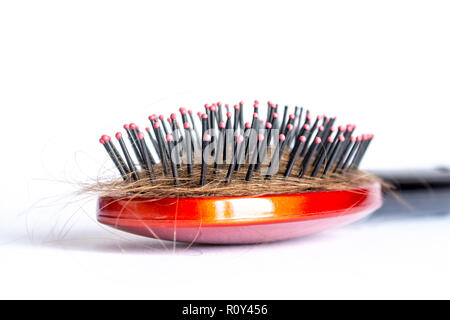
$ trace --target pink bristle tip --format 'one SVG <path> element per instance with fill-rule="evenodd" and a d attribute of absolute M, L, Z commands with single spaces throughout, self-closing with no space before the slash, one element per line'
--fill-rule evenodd
<path fill-rule="evenodd" d="M 201 115 L 202 119 L 207 119 L 208 117 L 209 116 L 205 113 L 204 113 Z"/>
<path fill-rule="evenodd" d="M 206 141 L 210 141 L 211 139 L 211 135 L 207 134 L 206 133 L 203 140 Z"/>
<path fill-rule="evenodd" d="M 234 104 L 234 109 L 237 110 L 239 110 L 240 106 L 236 104 L 235 106 Z"/>
<path fill-rule="evenodd" d="M 161 121 L 164 121 L 164 116 L 162 115 L 160 115 L 159 118 Z"/>
<path fill-rule="evenodd" d="M 269 122 L 267 122 L 265 126 L 267 127 L 265 128 L 271 129 L 272 128 L 272 124 Z"/>
<path fill-rule="evenodd" d="M 144 138 L 144 133 L 140 132 L 139 134 L 138 132 L 138 138 L 141 140 L 145 139 Z"/>
<path fill-rule="evenodd" d="M 320 137 L 316 137 L 315 139 L 315 143 L 318 144 L 322 142 L 322 139 Z"/>
<path fill-rule="evenodd" d="M 188 110 L 188 112 L 191 116 L 193 112 L 192 111 L 192 110 Z"/>
<path fill-rule="evenodd" d="M 133 130 L 136 129 L 136 124 L 132 123 L 130 123 L 129 126 L 129 128 Z"/>
<path fill-rule="evenodd" d="M 231 112 L 227 112 L 226 114 L 227 118 L 231 118 L 232 117 L 232 113 Z"/>
<path fill-rule="evenodd" d="M 284 134 L 280 134 L 279 136 L 279 140 L 282 141 L 286 140 L 285 139 L 285 135 Z"/>
<path fill-rule="evenodd" d="M 304 127 L 305 130 L 310 130 L 310 125 L 309 124 L 305 124 Z"/>
<path fill-rule="evenodd" d="M 176 118 L 176 114 L 174 113 L 173 112 L 170 116 L 171 119 L 175 120 Z"/>
<path fill-rule="evenodd" d="M 146 127 L 145 129 L 148 133 L 150 131 L 150 127 Z"/>
<path fill-rule="evenodd" d="M 102 135 L 101 139 L 105 142 L 109 142 L 111 140 L 110 136 L 106 135 Z"/>
<path fill-rule="evenodd" d="M 171 134 L 167 134 L 166 137 L 166 139 L 168 142 L 173 141 L 173 135 Z"/>
<path fill-rule="evenodd" d="M 180 108 L 179 109 L 180 113 L 184 115 L 186 114 L 186 108 L 182 107 Z"/>
<path fill-rule="evenodd" d="M 253 118 L 258 118 L 259 117 L 258 113 L 253 113 Z"/>
<path fill-rule="evenodd" d="M 294 120 L 296 116 L 295 115 L 295 114 L 291 114 L 290 113 L 289 118 L 293 120 L 293 118 Z"/>
<path fill-rule="evenodd" d="M 106 142 L 104 140 L 100 138 L 99 141 L 102 145 L 103 144 Z"/>
<path fill-rule="evenodd" d="M 184 128 L 187 129 L 191 128 L 190 127 L 189 123 L 187 122 L 184 123 Z"/>
<path fill-rule="evenodd" d="M 239 143 L 241 143 L 244 139 L 245 138 L 241 135 L 239 135 L 236 137 L 236 141 Z"/>
<path fill-rule="evenodd" d="M 334 141 L 332 137 L 328 137 L 327 140 L 329 143 L 333 143 L 333 141 Z"/>
<path fill-rule="evenodd" d="M 251 129 L 251 124 L 248 122 L 245 123 L 245 128 L 249 129 L 250 127 Z"/>
<path fill-rule="evenodd" d="M 275 118 L 278 118 L 279 115 L 277 114 L 279 113 L 273 113 L 272 117 L 273 115 L 273 118 L 277 119 Z"/>
<path fill-rule="evenodd" d="M 126 131 L 127 130 L 129 129 L 129 125 L 128 124 L 124 124 L 123 127 Z"/>
<path fill-rule="evenodd" d="M 342 143 L 343 142 L 345 141 L 345 137 L 341 135 L 340 137 L 339 135 L 339 139 Z"/>
<path fill-rule="evenodd" d="M 291 131 L 292 130 L 294 126 L 292 124 L 288 124 L 287 127 L 288 131 Z"/>
<path fill-rule="evenodd" d="M 225 126 L 225 121 L 224 123 L 223 121 L 219 123 L 219 128 L 223 128 L 221 129 L 225 128 L 226 124 Z"/>
<path fill-rule="evenodd" d="M 116 139 L 119 140 L 123 137 L 122 136 L 121 132 L 117 132 L 115 135 Z"/>
<path fill-rule="evenodd" d="M 261 141 L 265 140 L 264 139 L 264 135 L 263 134 L 259 134 L 258 136 L 258 140 Z"/>
<path fill-rule="evenodd" d="M 153 125 L 154 128 L 159 128 L 160 126 L 159 122 L 155 122 Z"/>
<path fill-rule="evenodd" d="M 299 139 L 302 143 L 306 142 L 306 137 L 305 136 L 301 136 Z"/>

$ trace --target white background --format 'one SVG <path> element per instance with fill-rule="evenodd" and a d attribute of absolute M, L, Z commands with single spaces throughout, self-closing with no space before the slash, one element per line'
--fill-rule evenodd
<path fill-rule="evenodd" d="M 159 242 L 106 229 L 95 222 L 95 199 L 75 194 L 82 182 L 91 182 L 111 166 L 97 138 L 104 133 L 113 134 L 125 122 L 135 121 L 145 127 L 148 114 L 174 111 L 181 106 L 199 108 L 206 102 L 273 101 L 283 104 L 304 106 L 314 111 L 335 115 L 343 122 L 354 122 L 363 130 L 375 133 L 376 137 L 363 163 L 364 168 L 430 167 L 449 164 L 448 130 L 450 99 L 450 5 L 448 1 L 192 1 L 0 1 L 0 104 L 1 112 L 0 275 L 0 298 L 450 298 L 449 218 L 427 218 L 375 223 L 362 223 L 306 238 L 265 245 L 228 247 L 196 246 L 186 250 L 183 246 L 164 248 Z"/>

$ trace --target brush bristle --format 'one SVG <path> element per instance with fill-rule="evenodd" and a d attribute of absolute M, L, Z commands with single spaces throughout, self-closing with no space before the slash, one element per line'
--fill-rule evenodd
<path fill-rule="evenodd" d="M 357 125 L 351 124 L 336 126 L 334 118 L 318 114 L 314 119 L 308 109 L 302 118 L 302 107 L 299 114 L 297 106 L 292 114 L 285 105 L 282 119 L 278 111 L 278 105 L 268 101 L 266 118 L 259 113 L 265 108 L 259 108 L 259 102 L 255 99 L 252 112 L 248 114 L 249 122 L 244 122 L 244 105 L 242 101 L 229 108 L 226 103 L 224 111 L 220 102 L 205 105 L 205 113 L 197 112 L 198 118 L 192 117 L 192 111 L 183 107 L 179 109 L 182 118 L 181 129 L 174 112 L 167 118 L 168 124 L 164 123 L 164 116 L 149 115 L 151 126 L 146 128 L 150 142 L 148 146 L 144 135 L 134 123 L 124 125 L 132 151 L 128 153 L 128 148 L 120 132 L 116 133 L 123 155 L 127 161 L 123 161 L 120 153 L 109 136 L 103 135 L 100 140 L 124 181 L 129 182 L 140 180 L 155 184 L 160 174 L 167 178 L 173 175 L 173 185 L 179 185 L 179 179 L 196 179 L 199 168 L 196 164 L 202 164 L 202 178 L 198 183 L 198 187 L 210 181 L 222 179 L 224 183 L 244 183 L 250 181 L 260 170 L 260 175 L 266 179 L 291 179 L 295 177 L 300 180 L 309 177 L 324 178 L 331 174 L 336 175 L 344 175 L 357 170 L 373 138 L 372 134 L 353 135 Z"/>

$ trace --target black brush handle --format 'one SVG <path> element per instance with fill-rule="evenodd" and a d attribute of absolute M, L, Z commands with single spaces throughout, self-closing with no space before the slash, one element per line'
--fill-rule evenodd
<path fill-rule="evenodd" d="M 400 217 L 404 218 L 428 215 L 444 215 L 450 213 L 450 168 L 442 167 L 434 169 L 425 169 L 415 170 L 411 169 L 397 170 L 386 170 L 370 171 L 394 187 L 393 192 L 387 191 L 384 194 L 384 205 L 374 214 L 373 218 Z"/>

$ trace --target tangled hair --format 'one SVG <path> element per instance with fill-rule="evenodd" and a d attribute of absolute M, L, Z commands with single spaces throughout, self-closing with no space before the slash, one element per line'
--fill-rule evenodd
<path fill-rule="evenodd" d="M 163 176 L 161 166 L 154 166 L 157 179 L 151 180 L 148 176 L 144 176 L 144 172 L 138 172 L 144 177 L 136 181 L 128 182 L 121 179 L 100 180 L 94 184 L 85 184 L 82 191 L 100 196 L 110 196 L 119 198 L 138 197 L 199 197 L 222 196 L 240 196 L 297 193 L 315 191 L 340 190 L 356 189 L 376 182 L 383 183 L 380 179 L 369 173 L 358 170 L 350 170 L 337 174 L 332 174 L 322 177 L 311 177 L 307 175 L 300 179 L 292 176 L 286 178 L 279 174 L 272 176 L 270 180 L 266 180 L 264 174 L 256 174 L 250 182 L 245 181 L 246 165 L 240 171 L 236 172 L 232 183 L 225 183 L 224 177 L 227 169 L 222 169 L 217 173 L 208 172 L 206 185 L 199 185 L 200 175 L 200 165 L 196 165 L 194 172 L 191 176 L 187 176 L 184 168 L 180 168 L 179 184 L 174 186 L 172 176 Z"/>

